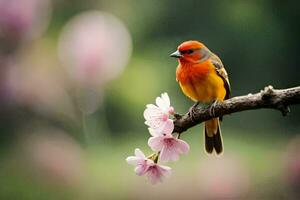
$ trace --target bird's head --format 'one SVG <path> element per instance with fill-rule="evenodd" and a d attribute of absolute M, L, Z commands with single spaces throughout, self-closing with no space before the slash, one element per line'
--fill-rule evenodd
<path fill-rule="evenodd" d="M 170 55 L 171 57 L 178 58 L 180 62 L 187 62 L 196 63 L 200 63 L 204 61 L 209 57 L 210 53 L 210 52 L 206 46 L 200 42 L 191 40 L 192 41 L 186 41 L 179 45 L 176 51 Z"/>

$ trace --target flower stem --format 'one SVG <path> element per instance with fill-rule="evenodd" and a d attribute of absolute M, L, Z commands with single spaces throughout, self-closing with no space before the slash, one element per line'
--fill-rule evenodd
<path fill-rule="evenodd" d="M 156 153 L 154 153 L 147 157 L 149 159 L 150 159 L 154 161 L 154 163 L 157 163 L 159 158 L 160 152 Z"/>
<path fill-rule="evenodd" d="M 177 138 L 178 139 L 180 139 L 181 133 L 178 133 Z"/>
<path fill-rule="evenodd" d="M 154 162 L 157 163 L 158 163 L 160 152 L 160 150 L 156 155 Z"/>
<path fill-rule="evenodd" d="M 87 125 L 87 121 L 86 117 L 87 118 L 86 114 L 82 111 L 81 115 L 82 125 L 82 131 L 84 135 L 85 139 L 85 142 L 88 144 L 90 141 L 90 137 L 88 131 Z"/>

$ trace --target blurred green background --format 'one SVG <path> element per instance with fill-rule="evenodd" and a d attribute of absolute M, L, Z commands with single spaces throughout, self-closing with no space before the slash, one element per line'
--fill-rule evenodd
<path fill-rule="evenodd" d="M 181 137 L 191 145 L 190 153 L 175 163 L 168 163 L 173 169 L 172 176 L 160 184 L 153 186 L 142 177 L 137 177 L 125 160 L 138 147 L 147 153 L 151 153 L 147 143 L 149 136 L 143 117 L 145 105 L 153 102 L 163 91 L 168 93 L 176 112 L 185 113 L 193 103 L 183 95 L 175 79 L 176 61 L 168 57 L 182 41 L 193 39 L 201 41 L 221 58 L 229 74 L 233 96 L 257 92 L 269 85 L 279 88 L 299 86 L 300 40 L 300 3 L 296 1 L 263 0 L 201 1 L 164 0 L 160 1 L 116 0 L 10 0 L 0 0 L 0 160 L 0 199 L 12 200 L 57 199 L 87 200 L 108 199 L 300 199 L 300 106 L 293 106 L 289 115 L 283 118 L 278 111 L 270 110 L 248 111 L 225 116 L 222 124 L 225 152 L 222 157 L 209 156 L 203 151 L 202 125 L 193 128 Z"/>

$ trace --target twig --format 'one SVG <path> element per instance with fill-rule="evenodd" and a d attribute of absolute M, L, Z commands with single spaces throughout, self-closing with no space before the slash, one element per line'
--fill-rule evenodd
<path fill-rule="evenodd" d="M 281 111 L 282 115 L 286 116 L 290 111 L 289 105 L 300 104 L 300 86 L 292 88 L 278 90 L 273 88 L 272 86 L 268 86 L 263 89 L 258 93 L 254 94 L 250 94 L 242 96 L 237 96 L 216 104 L 213 109 L 213 117 L 211 114 L 211 108 L 201 108 L 195 107 L 191 108 L 191 112 L 186 113 L 185 115 L 175 114 L 174 125 L 175 127 L 173 133 L 181 133 L 196 125 L 213 118 L 219 117 L 233 113 L 247 110 L 262 109 L 262 108 L 275 109 Z"/>

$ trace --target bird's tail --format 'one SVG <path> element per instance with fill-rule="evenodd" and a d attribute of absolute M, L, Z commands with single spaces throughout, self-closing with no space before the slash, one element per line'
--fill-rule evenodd
<path fill-rule="evenodd" d="M 219 119 L 220 118 L 214 118 L 210 120 L 205 122 L 204 130 L 205 144 L 205 149 L 207 153 L 211 154 L 215 148 L 216 153 L 219 154 L 223 152 L 223 144 L 220 126 Z"/>

